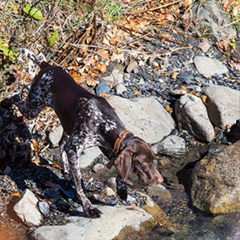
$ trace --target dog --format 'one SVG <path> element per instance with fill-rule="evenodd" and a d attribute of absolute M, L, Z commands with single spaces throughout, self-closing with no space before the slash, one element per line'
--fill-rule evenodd
<path fill-rule="evenodd" d="M 86 216 L 90 218 L 97 218 L 101 216 L 101 211 L 94 207 L 85 194 L 81 183 L 82 177 L 80 169 L 78 156 L 87 148 L 97 145 L 109 160 L 108 167 L 115 166 L 118 173 L 117 182 L 117 193 L 123 199 L 127 199 L 127 192 L 126 181 L 131 172 L 135 172 L 140 180 L 149 185 L 154 185 L 163 182 L 163 178 L 154 166 L 153 162 L 154 156 L 151 146 L 128 130 L 107 101 L 102 97 L 96 96 L 78 85 L 64 69 L 58 66 L 52 66 L 43 58 L 26 49 L 22 49 L 17 59 L 22 60 L 22 56 L 26 56 L 38 65 L 41 70 L 34 78 L 27 97 L 24 102 L 18 93 L 13 98 L 13 103 L 18 107 L 20 112 L 28 119 L 33 119 L 40 113 L 42 109 L 48 106 L 52 107 L 55 111 L 63 127 L 64 131 L 60 144 L 60 150 L 62 154 L 62 158 L 64 170 L 64 175 L 65 179 L 73 181 L 76 188 L 77 196 L 81 203 Z"/>

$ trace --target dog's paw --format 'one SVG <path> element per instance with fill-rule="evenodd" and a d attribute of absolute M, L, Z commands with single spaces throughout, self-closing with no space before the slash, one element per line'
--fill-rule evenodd
<path fill-rule="evenodd" d="M 89 208 L 86 210 L 85 211 L 86 216 L 89 218 L 99 218 L 100 217 L 102 213 L 99 209 L 92 207 L 90 208 Z"/>
<path fill-rule="evenodd" d="M 127 188 L 118 189 L 120 188 L 117 189 L 117 194 L 120 198 L 121 200 L 126 201 L 127 199 L 128 193 Z"/>

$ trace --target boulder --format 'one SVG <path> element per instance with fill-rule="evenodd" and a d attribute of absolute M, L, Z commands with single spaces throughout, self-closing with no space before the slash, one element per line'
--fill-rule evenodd
<path fill-rule="evenodd" d="M 236 90 L 226 87 L 214 85 L 207 88 L 206 87 L 205 93 L 207 97 L 206 104 L 207 109 L 209 117 L 211 121 L 214 125 L 218 127 L 225 128 L 227 124 L 231 125 L 235 123 L 239 118 L 240 120 L 240 92 Z"/>
<path fill-rule="evenodd" d="M 120 232 L 124 235 L 124 228 L 128 228 L 128 234 L 130 229 L 134 231 L 140 230 L 140 225 L 143 223 L 149 222 L 153 220 L 152 216 L 140 208 L 136 207 L 120 206 L 111 207 L 113 206 L 97 206 L 99 210 L 103 213 L 101 217 L 97 219 L 91 219 L 83 217 L 69 217 L 68 219 L 70 223 L 60 226 L 44 226 L 37 229 L 33 232 L 32 237 L 36 240 L 76 240 L 110 240 L 118 236 Z"/>
<path fill-rule="evenodd" d="M 175 106 L 175 113 L 178 121 L 182 123 L 183 128 L 193 135 L 199 140 L 205 142 L 211 142 L 214 138 L 214 129 L 208 117 L 207 110 L 201 99 L 193 95 L 187 94 L 186 94 L 176 101 Z"/>
<path fill-rule="evenodd" d="M 165 136 L 169 135 L 174 128 L 174 121 L 170 115 L 161 105 L 156 99 L 152 98 L 139 98 L 127 99 L 116 96 L 112 96 L 106 99 L 115 110 L 118 115 L 125 125 L 127 129 L 131 131 L 137 136 L 143 139 L 148 143 L 153 144 L 162 140 Z"/>
<path fill-rule="evenodd" d="M 208 212 L 215 214 L 220 214 L 232 212 L 240 212 L 240 144 L 240 140 L 232 145 L 220 148 L 219 150 L 212 154 L 208 154 L 205 158 L 201 160 L 196 164 L 192 173 L 191 197 L 193 205 L 203 211 Z"/>
<path fill-rule="evenodd" d="M 19 201 L 15 204 L 13 209 L 16 214 L 26 225 L 31 226 L 37 226 L 41 224 L 41 221 L 43 217 L 41 213 L 39 212 L 37 204 L 38 203 L 38 199 L 36 197 L 30 190 L 26 189 L 22 194 L 22 195 Z"/>

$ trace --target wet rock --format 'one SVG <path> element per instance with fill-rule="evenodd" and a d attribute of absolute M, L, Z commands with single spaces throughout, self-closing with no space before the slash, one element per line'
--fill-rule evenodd
<path fill-rule="evenodd" d="M 140 224 L 145 223 L 152 221 L 152 217 L 143 210 L 137 207 L 115 206 L 116 207 L 106 206 L 97 206 L 99 210 L 103 213 L 101 218 L 95 219 L 90 219 L 83 217 L 69 217 L 67 220 L 71 222 L 62 226 L 44 226 L 37 229 L 33 232 L 32 237 L 37 240 L 60 240 L 86 240 L 84 239 L 93 240 L 110 240 L 118 236 L 121 230 L 121 235 L 124 234 L 124 228 L 128 227 L 128 233 L 139 230 Z"/>
<path fill-rule="evenodd" d="M 208 57 L 202 56 L 196 56 L 194 59 L 194 63 L 196 67 L 198 72 L 203 75 L 211 76 L 215 75 L 219 75 L 223 74 L 228 73 L 228 70 L 226 66 L 225 66 L 219 61 L 215 59 L 212 59 Z"/>
<path fill-rule="evenodd" d="M 230 21 L 224 16 L 223 12 L 214 1 L 208 1 L 204 3 L 201 3 L 195 5 L 192 10 L 193 14 L 193 19 L 197 19 L 199 20 L 197 23 L 199 28 L 206 27 L 210 29 L 217 41 L 224 40 L 228 37 L 231 39 L 235 37 L 236 35 L 236 30 L 234 30 L 231 26 Z M 200 25 L 199 23 L 200 20 Z"/>
<path fill-rule="evenodd" d="M 147 197 L 146 203 L 147 204 L 141 207 L 154 218 L 154 219 L 160 226 L 165 228 L 172 232 L 176 232 L 177 230 L 175 226 L 173 224 L 169 219 L 163 210 L 155 203 L 150 199 L 152 198 Z"/>
<path fill-rule="evenodd" d="M 193 95 L 188 94 L 183 96 L 178 100 L 176 101 L 175 106 L 175 113 L 178 121 L 182 123 L 184 129 L 185 128 L 190 133 L 195 136 L 198 140 L 205 142 L 211 142 L 214 138 L 214 130 L 212 125 L 208 117 L 207 110 L 200 98 L 197 97 Z"/>
<path fill-rule="evenodd" d="M 30 190 L 26 189 L 22 194 L 21 198 L 20 199 L 14 206 L 14 211 L 17 215 L 26 225 L 31 226 L 36 226 L 40 225 L 43 217 L 39 211 L 37 206 L 38 200 L 35 196 Z"/>
<path fill-rule="evenodd" d="M 107 82 L 102 82 L 98 84 L 96 88 L 96 93 L 99 97 L 100 96 L 103 94 L 109 93 L 111 89 L 109 83 Z"/>
<path fill-rule="evenodd" d="M 203 211 L 208 212 L 215 214 L 219 214 L 240 211 L 240 150 L 240 140 L 232 145 L 228 146 L 213 154 L 208 154 L 205 158 L 198 162 L 194 168 L 192 175 L 192 179 L 191 194 L 193 205 Z"/>
<path fill-rule="evenodd" d="M 165 155 L 174 156 L 181 156 L 185 154 L 186 150 L 186 144 L 184 139 L 180 137 L 172 135 L 171 135 L 167 137 L 160 142 L 157 149 L 158 149 L 158 152 Z"/>
<path fill-rule="evenodd" d="M 206 87 L 205 93 L 207 96 L 206 105 L 208 112 L 209 117 L 211 121 L 215 126 L 220 127 L 224 129 L 225 128 L 227 124 L 231 125 L 235 123 L 239 118 L 240 120 L 240 92 L 236 90 L 221 86 L 214 85 L 207 88 Z"/>
<path fill-rule="evenodd" d="M 163 185 L 159 184 L 156 185 L 152 187 L 152 186 L 147 187 L 147 194 L 150 196 L 157 196 L 157 197 L 165 202 L 172 202 L 172 196 L 169 190 L 166 189 Z"/>
<path fill-rule="evenodd" d="M 140 98 L 126 99 L 116 96 L 112 96 L 106 99 L 110 103 L 126 126 L 132 132 L 137 136 L 144 139 L 147 142 L 152 144 L 157 142 L 161 140 L 166 136 L 170 134 L 170 133 L 174 128 L 174 122 L 172 118 L 159 103 L 158 101 L 152 98 Z"/>
<path fill-rule="evenodd" d="M 50 142 L 52 147 L 56 147 L 58 146 L 63 134 L 63 127 L 60 125 L 56 127 L 51 130 L 48 136 Z"/>

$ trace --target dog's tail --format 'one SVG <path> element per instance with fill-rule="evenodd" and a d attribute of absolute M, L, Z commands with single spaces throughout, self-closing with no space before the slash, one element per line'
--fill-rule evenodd
<path fill-rule="evenodd" d="M 21 50 L 18 56 L 17 60 L 22 61 L 23 61 L 23 58 L 21 57 L 25 56 L 30 59 L 40 67 L 41 69 L 45 67 L 45 65 L 49 65 L 48 64 L 44 55 L 42 54 L 36 55 L 31 51 L 27 49 L 21 49 Z"/>

